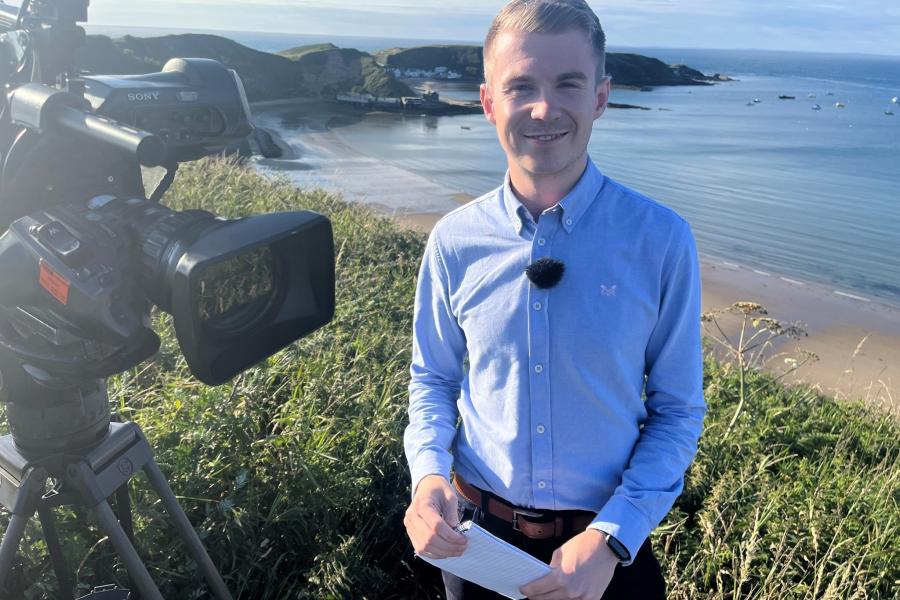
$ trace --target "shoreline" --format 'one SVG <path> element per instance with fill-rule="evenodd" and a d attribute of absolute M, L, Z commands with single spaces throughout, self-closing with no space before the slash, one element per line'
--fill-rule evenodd
<path fill-rule="evenodd" d="M 798 340 L 779 340 L 772 349 L 772 357 L 765 368 L 780 374 L 786 370 L 784 359 L 799 356 L 801 351 L 812 352 L 820 358 L 785 376 L 787 383 L 806 383 L 835 398 L 857 400 L 900 414 L 900 309 L 876 298 L 868 298 L 814 282 L 803 281 L 737 264 L 720 257 L 700 255 L 703 288 L 702 307 L 703 312 L 723 309 L 738 301 L 756 302 L 766 308 L 770 316 L 783 323 L 801 322 L 808 335 Z M 286 175 L 297 187 L 319 187 L 341 194 L 349 201 L 364 204 L 396 221 L 400 226 L 427 234 L 442 215 L 475 198 L 395 165 L 366 155 L 344 143 L 338 132 L 328 126 L 325 112 L 308 114 L 309 125 L 287 134 L 270 121 L 278 117 L 267 109 L 296 107 L 297 103 L 281 101 L 267 104 L 255 120 L 271 133 L 275 142 L 292 151 L 294 159 L 261 160 L 256 163 L 262 172 Z M 735 319 L 724 319 L 726 334 L 734 331 Z"/>

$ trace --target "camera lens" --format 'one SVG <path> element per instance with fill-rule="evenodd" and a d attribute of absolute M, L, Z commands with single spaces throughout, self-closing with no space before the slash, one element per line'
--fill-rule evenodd
<path fill-rule="evenodd" d="M 209 266 L 197 278 L 193 295 L 197 303 L 197 316 L 209 333 L 223 337 L 239 335 L 251 328 L 266 316 L 276 293 L 276 267 L 275 258 L 270 248 L 266 246 L 253 249 Z"/>

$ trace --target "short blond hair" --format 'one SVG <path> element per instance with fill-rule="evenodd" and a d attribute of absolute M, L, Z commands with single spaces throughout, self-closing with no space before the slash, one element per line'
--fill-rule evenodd
<path fill-rule="evenodd" d="M 598 63 L 597 77 L 598 83 L 605 74 L 605 35 L 596 14 L 584 0 L 511 0 L 501 10 L 492 22 L 485 39 L 483 50 L 483 61 L 485 81 L 489 83 L 492 64 L 491 54 L 495 39 L 501 31 L 510 30 L 532 33 L 560 33 L 576 30 L 585 34 L 593 47 Z"/>

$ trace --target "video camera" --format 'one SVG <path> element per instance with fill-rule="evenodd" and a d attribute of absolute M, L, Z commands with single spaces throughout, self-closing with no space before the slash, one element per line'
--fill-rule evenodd
<path fill-rule="evenodd" d="M 305 211 L 255 216 L 228 221 L 204 211 L 173 212 L 158 202 L 173 176 L 177 163 L 216 153 L 251 133 L 250 109 L 239 76 L 216 61 L 201 59 L 171 59 L 159 73 L 136 76 L 81 76 L 62 68 L 57 54 L 81 39 L 76 21 L 86 19 L 87 0 L 28 0 L 15 17 L 0 4 L 0 27 L 20 27 L 0 34 L 0 73 L 6 74 L 7 95 L 0 99 L 0 227 L 8 229 L 0 239 L 0 349 L 49 374 L 71 377 L 108 377 L 140 362 L 157 352 L 159 341 L 148 325 L 151 304 L 173 315 L 177 337 L 191 371 L 204 383 L 219 384 L 329 321 L 334 311 L 333 241 L 328 220 Z M 58 428 L 17 422 L 19 399 L 10 398 L 10 425 L 20 447 L 33 445 L 16 434 L 59 439 Z M 170 173 L 149 199 L 145 197 L 141 166 L 165 166 Z M 6 363 L 0 371 L 7 380 L 15 369 Z"/>
<path fill-rule="evenodd" d="M 149 325 L 153 305 L 172 315 L 178 341 L 192 374 L 207 384 L 220 384 L 331 320 L 334 312 L 334 255 L 331 225 L 325 217 L 304 210 L 226 220 L 203 210 L 172 211 L 159 202 L 175 177 L 178 163 L 218 153 L 252 132 L 250 108 L 238 73 L 213 60 L 174 58 L 158 73 L 124 76 L 85 75 L 75 71 L 71 58 L 86 36 L 77 23 L 87 21 L 88 0 L 25 0 L 19 9 L 0 3 L 0 194 L 0 276 L 0 399 L 5 405 L 16 459 L 5 460 L 0 439 L 0 501 L 11 509 L 17 498 L 8 496 L 5 479 L 19 485 L 26 472 L 20 462 L 36 459 L 62 481 L 67 473 L 54 474 L 55 457 L 90 453 L 113 436 L 105 378 L 137 365 L 157 352 L 160 341 Z M 165 167 L 166 173 L 152 194 L 146 195 L 141 167 Z M 9 551 L 5 536 L 0 554 L 0 590 Z"/>

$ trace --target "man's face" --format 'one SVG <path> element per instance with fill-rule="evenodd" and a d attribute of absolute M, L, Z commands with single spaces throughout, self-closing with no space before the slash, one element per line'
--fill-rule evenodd
<path fill-rule="evenodd" d="M 597 59 L 586 35 L 578 30 L 555 34 L 535 33 L 508 30 L 500 32 L 494 40 L 490 81 L 481 86 L 481 99 L 487 119 L 496 126 L 500 142 L 507 156 L 511 173 L 536 180 L 554 178 L 564 181 L 580 175 L 585 164 L 587 147 L 593 123 L 605 110 L 609 93 L 609 79 L 597 82 Z"/>

